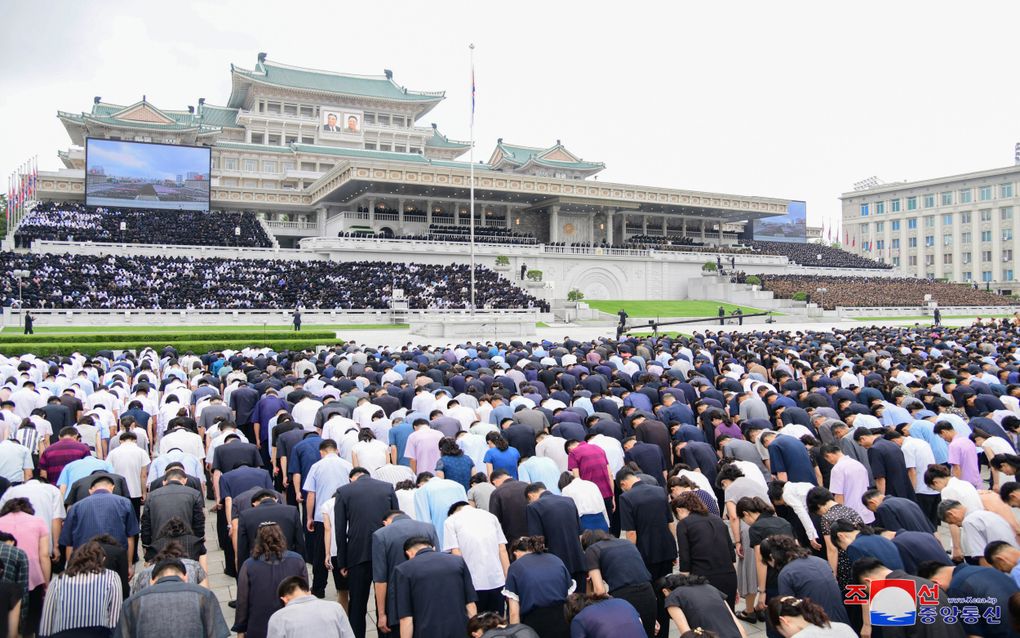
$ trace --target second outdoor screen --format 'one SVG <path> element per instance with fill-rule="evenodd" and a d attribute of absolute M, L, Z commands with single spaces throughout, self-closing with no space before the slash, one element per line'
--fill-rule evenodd
<path fill-rule="evenodd" d="M 205 211 L 209 209 L 210 189 L 210 148 L 89 138 L 86 143 L 86 206 L 106 207 L 191 210 Z"/>

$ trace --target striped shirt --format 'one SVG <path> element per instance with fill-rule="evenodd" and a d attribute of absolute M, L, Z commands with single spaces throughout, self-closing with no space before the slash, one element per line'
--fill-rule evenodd
<path fill-rule="evenodd" d="M 2 572 L 0 572 L 0 580 L 20 586 L 22 593 L 22 600 L 21 615 L 22 621 L 27 619 L 28 602 L 29 566 L 26 552 L 16 547 L 12 544 L 0 543 L 0 565 L 2 565 Z"/>
<path fill-rule="evenodd" d="M 117 625 L 120 614 L 122 599 L 122 588 L 120 578 L 113 570 L 105 569 L 101 573 L 81 574 L 71 577 L 61 575 L 51 581 L 45 598 L 39 634 L 45 636 L 64 631 L 92 627 L 104 627 L 112 629 Z"/>
<path fill-rule="evenodd" d="M 41 435 L 34 425 L 30 426 L 20 427 L 12 434 L 11 439 L 16 441 L 28 449 L 33 455 L 38 454 Z"/>

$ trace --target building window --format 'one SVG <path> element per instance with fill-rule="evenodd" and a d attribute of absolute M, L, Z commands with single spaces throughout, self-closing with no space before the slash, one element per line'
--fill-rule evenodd
<path fill-rule="evenodd" d="M 925 208 L 931 208 L 935 207 L 935 194 L 929 194 L 924 196 L 923 200 L 923 204 Z"/>
<path fill-rule="evenodd" d="M 984 209 L 980 211 L 980 219 L 982 222 L 991 221 L 992 215 L 992 211 L 989 209 Z"/>
<path fill-rule="evenodd" d="M 907 207 L 906 205 L 908 211 L 912 211 L 917 209 L 917 196 L 907 197 Z"/>
<path fill-rule="evenodd" d="M 1005 207 L 1000 210 L 1000 214 L 1001 220 L 1012 220 L 1013 214 L 1013 207 Z"/>
<path fill-rule="evenodd" d="M 917 220 L 918 219 L 914 218 L 912 219 L 908 219 L 907 222 L 907 228 L 910 229 L 916 229 L 917 227 Z"/>
<path fill-rule="evenodd" d="M 293 104 L 283 104 L 283 110 L 284 114 L 292 116 L 297 116 L 297 105 Z"/>
<path fill-rule="evenodd" d="M 267 112 L 270 113 L 277 114 L 281 113 L 281 107 L 280 103 L 269 102 L 267 105 Z"/>
<path fill-rule="evenodd" d="M 943 263 L 944 265 L 948 265 L 953 263 L 953 256 L 951 253 L 947 253 L 943 255 Z"/>
<path fill-rule="evenodd" d="M 860 216 L 863 217 L 867 217 L 869 214 L 869 204 L 865 203 L 864 203 L 860 205 Z"/>
<path fill-rule="evenodd" d="M 423 150 L 419 147 L 415 146 L 411 146 L 408 148 L 408 152 L 414 154 L 421 154 Z"/>
<path fill-rule="evenodd" d="M 363 116 L 363 120 L 365 124 L 376 124 L 375 113 L 365 112 Z"/>
<path fill-rule="evenodd" d="M 403 127 L 405 122 L 405 121 L 403 116 L 392 116 L 392 126 Z"/>
<path fill-rule="evenodd" d="M 993 280 L 992 277 L 992 272 L 990 271 L 982 271 L 982 281 L 985 282 L 990 282 Z"/>
<path fill-rule="evenodd" d="M 943 225 L 946 226 L 952 226 L 953 222 L 953 215 L 951 214 L 947 214 L 943 215 Z"/>
<path fill-rule="evenodd" d="M 951 246 L 953 243 L 953 234 L 951 233 L 947 233 L 943 235 L 943 245 L 946 246 Z"/>
<path fill-rule="evenodd" d="M 258 168 L 258 164 L 257 160 L 251 159 L 244 159 L 243 162 L 243 171 L 250 173 L 256 172 Z"/>
<path fill-rule="evenodd" d="M 269 134 L 268 139 L 268 145 L 273 146 L 280 146 L 281 136 L 277 134 Z"/>
<path fill-rule="evenodd" d="M 262 133 L 251 133 L 251 144 L 263 145 L 265 142 L 265 135 Z"/>
<path fill-rule="evenodd" d="M 979 201 L 990 201 L 993 196 L 992 186 L 983 186 L 979 188 Z"/>
<path fill-rule="evenodd" d="M 387 152 L 391 151 L 391 145 L 389 144 L 384 144 L 380 143 L 379 148 L 380 151 L 387 151 Z"/>
<path fill-rule="evenodd" d="M 1011 241 L 1013 238 L 1013 234 L 1012 229 L 1002 229 L 1002 241 Z"/>
<path fill-rule="evenodd" d="M 934 255 L 928 254 L 929 255 L 925 255 L 925 267 L 929 267 L 934 265 Z"/>
<path fill-rule="evenodd" d="M 935 239 L 933 235 L 926 235 L 925 238 L 925 247 L 933 247 L 935 244 Z"/>
<path fill-rule="evenodd" d="M 896 231 L 900 230 L 901 224 L 900 220 L 892 220 L 891 223 L 891 230 Z"/>
<path fill-rule="evenodd" d="M 972 236 L 971 232 L 967 231 L 961 234 L 961 243 L 968 244 L 972 242 Z"/>
<path fill-rule="evenodd" d="M 222 162 L 223 166 L 223 170 L 236 171 L 238 166 L 238 162 L 236 158 L 223 158 Z"/>
<path fill-rule="evenodd" d="M 875 211 L 878 216 L 885 213 L 885 201 L 879 201 L 875 203 Z"/>
<path fill-rule="evenodd" d="M 300 106 L 300 113 L 301 117 L 308 118 L 315 118 L 315 111 L 314 107 L 310 106 Z"/>
<path fill-rule="evenodd" d="M 376 144 L 372 142 L 365 142 L 364 147 L 367 150 L 376 150 Z"/>
<path fill-rule="evenodd" d="M 876 243 L 876 249 L 880 251 L 884 249 L 884 240 L 877 240 Z"/>
<path fill-rule="evenodd" d="M 295 162 L 285 161 L 282 164 L 282 168 L 285 173 L 291 171 L 295 170 Z"/>
<path fill-rule="evenodd" d="M 875 229 L 876 233 L 885 231 L 884 230 L 884 222 L 880 221 L 875 223 Z"/>
<path fill-rule="evenodd" d="M 394 144 L 393 151 L 395 152 L 399 152 L 403 153 L 406 152 L 406 147 L 402 144 Z"/>
<path fill-rule="evenodd" d="M 917 237 L 911 237 L 909 238 L 908 239 L 908 247 L 911 248 L 916 248 L 917 246 Z"/>
<path fill-rule="evenodd" d="M 911 266 L 916 266 L 917 264 L 917 256 L 915 255 L 910 255 L 908 258 L 908 264 Z"/>
<path fill-rule="evenodd" d="M 972 192 L 969 188 L 967 189 L 960 189 L 959 194 L 959 202 L 962 204 L 972 203 Z"/>
<path fill-rule="evenodd" d="M 972 272 L 968 271 L 963 271 L 962 276 L 964 281 L 971 281 L 972 279 Z"/>
<path fill-rule="evenodd" d="M 1000 198 L 1013 198 L 1013 183 L 1006 183 L 1001 185 L 1000 186 Z"/>
<path fill-rule="evenodd" d="M 277 163 L 274 161 L 263 161 L 263 172 L 268 173 L 277 173 Z"/>
<path fill-rule="evenodd" d="M 1002 251 L 1001 252 L 1001 257 L 1003 262 L 1007 262 L 1012 261 L 1013 257 L 1013 249 L 1007 249 Z"/>
<path fill-rule="evenodd" d="M 289 135 L 285 136 L 285 144 L 287 145 L 296 144 L 298 141 L 298 137 L 295 135 Z"/>
<path fill-rule="evenodd" d="M 953 195 L 952 191 L 941 192 L 941 206 L 949 206 L 953 204 Z"/>
<path fill-rule="evenodd" d="M 971 223 L 971 211 L 964 211 L 960 213 L 961 224 L 967 224 Z"/>
<path fill-rule="evenodd" d="M 966 264 L 970 264 L 972 259 L 972 254 L 969 252 L 963 252 L 961 255 L 962 263 Z"/>
<path fill-rule="evenodd" d="M 934 228 L 935 224 L 935 216 L 925 216 L 924 219 L 924 228 Z"/>
<path fill-rule="evenodd" d="M 1006 281 L 1011 281 L 1014 279 L 1013 274 L 1013 270 L 1011 269 L 1007 269 L 1003 271 L 1004 279 Z"/>
<path fill-rule="evenodd" d="M 388 126 L 390 125 L 390 116 L 387 114 L 378 114 L 377 121 L 379 125 Z"/>
<path fill-rule="evenodd" d="M 992 260 L 992 251 L 988 250 L 986 250 L 981 253 L 983 263 L 984 262 L 991 262 Z"/>
<path fill-rule="evenodd" d="M 901 204 L 899 199 L 890 200 L 890 211 L 894 213 L 896 212 L 900 212 L 901 208 Z"/>
<path fill-rule="evenodd" d="M 990 242 L 992 239 L 992 232 L 989 230 L 981 231 L 981 242 Z"/>
<path fill-rule="evenodd" d="M 899 249 L 900 247 L 900 240 L 899 238 L 895 238 L 891 240 L 891 248 L 894 249 Z"/>
<path fill-rule="evenodd" d="M 901 264 L 901 260 L 899 256 L 895 256 L 892 258 L 892 262 L 894 266 L 895 267 L 899 268 Z"/>

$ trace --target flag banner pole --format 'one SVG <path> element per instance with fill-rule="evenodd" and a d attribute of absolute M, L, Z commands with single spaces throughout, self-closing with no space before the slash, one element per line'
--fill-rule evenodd
<path fill-rule="evenodd" d="M 473 314 L 476 308 L 475 293 L 476 282 L 475 263 L 475 203 L 474 150 L 475 143 L 474 136 L 475 92 L 474 61 L 474 43 L 469 44 L 471 71 L 471 108 L 470 131 L 470 153 L 469 157 L 470 167 L 470 207 L 469 211 L 470 255 L 470 309 Z"/>

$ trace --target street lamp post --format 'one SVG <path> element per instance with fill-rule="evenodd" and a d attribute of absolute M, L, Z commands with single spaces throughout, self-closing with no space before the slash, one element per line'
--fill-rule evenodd
<path fill-rule="evenodd" d="M 827 292 L 827 288 L 821 287 L 816 289 L 816 291 L 819 295 L 819 304 L 824 313 L 824 296 Z"/>

